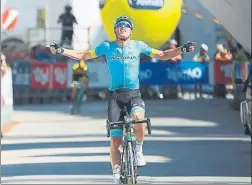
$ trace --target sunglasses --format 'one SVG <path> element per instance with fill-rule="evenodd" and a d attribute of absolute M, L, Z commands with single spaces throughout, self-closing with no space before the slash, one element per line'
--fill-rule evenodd
<path fill-rule="evenodd" d="M 117 23 L 115 27 L 125 27 L 133 29 L 132 28 L 132 27 L 130 23 L 124 21 L 122 22 Z"/>

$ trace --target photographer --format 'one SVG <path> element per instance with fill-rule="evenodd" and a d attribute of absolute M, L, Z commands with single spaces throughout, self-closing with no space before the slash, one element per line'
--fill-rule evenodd
<path fill-rule="evenodd" d="M 65 13 L 61 14 L 58 19 L 58 23 L 62 23 L 62 34 L 60 44 L 63 45 L 64 45 L 67 40 L 67 42 L 66 44 L 70 46 L 72 45 L 73 31 L 73 23 L 78 24 L 76 19 L 74 15 L 72 13 L 72 7 L 68 5 L 66 5 L 65 8 Z"/>
<path fill-rule="evenodd" d="M 193 59 L 194 61 L 199 62 L 209 62 L 210 58 L 208 55 L 208 46 L 206 44 L 202 44 L 201 43 L 200 52 L 195 55 Z"/>
<path fill-rule="evenodd" d="M 209 62 L 210 58 L 208 55 L 208 46 L 205 44 L 201 44 L 200 51 L 199 53 L 194 56 L 193 60 L 196 62 L 200 62 L 202 63 Z M 201 99 L 202 97 L 202 84 L 195 84 L 195 98 L 197 97 L 197 93 L 198 91 Z"/>

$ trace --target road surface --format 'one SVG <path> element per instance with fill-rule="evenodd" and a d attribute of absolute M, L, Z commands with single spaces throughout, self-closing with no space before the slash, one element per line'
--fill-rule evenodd
<path fill-rule="evenodd" d="M 154 101 L 146 101 L 147 109 L 147 115 L 151 116 L 153 135 L 147 136 L 144 146 L 144 152 L 148 165 L 140 170 L 139 183 L 159 183 L 172 184 L 195 183 L 199 184 L 210 183 L 228 183 L 232 184 L 239 183 L 249 184 L 251 180 L 251 143 L 249 137 L 244 136 L 242 126 L 239 119 L 239 112 L 233 111 L 228 105 L 228 100 L 208 100 L 203 99 L 191 101 L 180 100 Z M 101 184 L 112 184 L 112 179 L 109 158 L 109 140 L 106 136 L 105 130 L 106 108 L 106 101 L 87 102 L 82 108 L 80 117 L 68 115 L 68 105 L 57 105 L 25 106 L 15 107 L 15 120 L 21 121 L 2 140 L 1 163 L 1 184 Z"/>

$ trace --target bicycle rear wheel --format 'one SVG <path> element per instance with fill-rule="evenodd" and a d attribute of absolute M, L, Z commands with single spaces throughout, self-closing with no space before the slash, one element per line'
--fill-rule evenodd
<path fill-rule="evenodd" d="M 134 160 L 133 149 L 132 144 L 133 143 L 129 142 L 127 144 L 127 162 L 128 166 L 127 171 L 128 169 L 126 180 L 126 184 L 136 184 L 136 176 L 135 167 Z"/>

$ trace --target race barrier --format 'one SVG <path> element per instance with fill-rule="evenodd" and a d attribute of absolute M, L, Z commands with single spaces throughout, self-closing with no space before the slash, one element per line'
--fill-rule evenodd
<path fill-rule="evenodd" d="M 9 123 L 12 121 L 13 115 L 13 95 L 12 78 L 12 73 L 10 68 L 6 69 L 6 70 L 4 75 L 1 75 L 1 128 L 8 123 Z"/>
<path fill-rule="evenodd" d="M 140 65 L 140 71 L 139 78 L 141 86 L 172 86 L 181 85 L 179 86 L 193 89 L 195 84 L 203 84 L 203 91 L 210 93 L 214 93 L 219 85 L 224 86 L 226 85 L 233 86 L 234 78 L 240 76 L 246 76 L 245 72 L 248 70 L 248 63 L 233 62 L 229 61 L 225 62 L 212 61 L 208 63 L 201 63 L 193 61 L 182 61 L 177 63 L 169 62 L 159 62 L 155 63 L 147 62 L 142 62 Z M 56 103 L 68 101 L 71 97 L 72 67 L 76 62 L 75 60 L 69 60 L 68 62 L 50 63 L 40 62 L 40 63 L 22 60 L 13 63 L 12 72 L 14 95 L 14 102 L 23 104 L 30 103 Z M 87 61 L 89 82 L 89 94 L 92 95 L 98 94 L 102 90 L 106 91 L 109 81 L 109 75 L 106 62 L 99 62 L 94 59 L 91 61 Z"/>
<path fill-rule="evenodd" d="M 181 85 L 202 84 L 208 84 L 208 64 L 203 63 L 199 63 L 192 61 L 180 61 L 182 62 L 174 63 L 161 62 L 157 63 L 148 63 L 148 62 L 140 64 L 140 83 L 143 85 Z"/>

